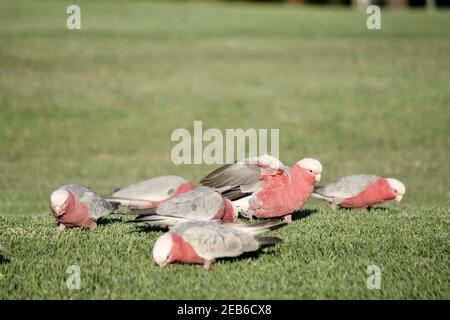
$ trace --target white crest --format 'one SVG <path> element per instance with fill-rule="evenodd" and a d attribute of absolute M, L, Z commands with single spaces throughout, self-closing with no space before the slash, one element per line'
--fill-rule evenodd
<path fill-rule="evenodd" d="M 397 195 L 396 199 L 400 202 L 402 198 L 406 191 L 406 188 L 404 184 L 400 181 L 396 179 L 392 178 L 387 178 L 386 180 L 391 188 L 396 191 Z"/>
<path fill-rule="evenodd" d="M 153 250 L 153 258 L 156 263 L 161 266 L 165 265 L 166 262 L 173 245 L 172 235 L 170 233 L 166 233 L 159 237 L 155 243 Z"/>
<path fill-rule="evenodd" d="M 68 199 L 70 195 L 68 191 L 63 189 L 58 189 L 52 193 L 50 198 L 51 202 L 52 205 L 60 207 L 63 206 Z"/>
<path fill-rule="evenodd" d="M 297 165 L 302 168 L 307 170 L 311 170 L 312 172 L 315 176 L 315 181 L 316 183 L 320 181 L 323 168 L 321 164 L 318 160 L 311 158 L 305 158 L 297 162 Z"/>

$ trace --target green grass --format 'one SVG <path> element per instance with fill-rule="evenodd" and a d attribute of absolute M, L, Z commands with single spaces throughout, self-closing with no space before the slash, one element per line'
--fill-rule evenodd
<path fill-rule="evenodd" d="M 305 7 L 233 4 L 96 1 L 77 1 L 82 11 L 82 31 L 66 30 L 66 1 L 0 1 L 0 242 L 5 251 L 0 261 L 0 299 L 32 298 L 36 299 L 147 298 L 152 299 L 207 298 L 211 299 L 388 298 L 450 299 L 450 184 L 449 180 L 450 124 L 450 15 L 448 11 L 435 12 L 394 10 L 382 12 L 382 31 L 368 31 L 365 26 L 366 13 L 333 7 Z M 297 220 L 285 228 L 269 233 L 284 238 L 284 244 L 240 259 L 221 260 L 208 272 L 198 266 L 178 265 L 163 269 L 154 265 L 151 258 L 152 243 L 161 233 L 157 230 L 120 223 L 122 217 L 113 217 L 93 231 L 73 230 L 59 234 L 48 210 L 49 193 L 64 183 L 85 183 L 104 195 L 116 187 L 150 177 L 171 173 L 196 181 L 214 168 L 206 165 L 173 165 L 170 159 L 171 132 L 178 127 L 192 130 L 193 120 L 203 120 L 204 128 L 280 128 L 280 159 L 289 165 L 306 156 L 319 158 L 324 166 L 323 183 L 343 175 L 365 172 L 400 178 L 408 188 L 402 205 L 387 204 L 388 210 L 330 212 L 321 202 L 311 200 Z M 382 290 L 366 289 L 366 268 L 375 263 L 382 271 Z M 81 266 L 81 290 L 67 290 L 65 269 L 72 264 Z"/>

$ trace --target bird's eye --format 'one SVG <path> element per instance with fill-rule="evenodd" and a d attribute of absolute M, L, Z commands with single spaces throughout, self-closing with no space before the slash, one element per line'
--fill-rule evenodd
<path fill-rule="evenodd" d="M 171 195 L 175 194 L 175 190 L 173 189 L 171 189 L 167 192 L 168 196 L 173 196 Z"/>
<path fill-rule="evenodd" d="M 310 169 L 309 172 L 312 173 L 313 173 L 312 169 Z"/>
<path fill-rule="evenodd" d="M 394 192 L 397 193 L 398 193 L 398 191 L 394 189 Z"/>

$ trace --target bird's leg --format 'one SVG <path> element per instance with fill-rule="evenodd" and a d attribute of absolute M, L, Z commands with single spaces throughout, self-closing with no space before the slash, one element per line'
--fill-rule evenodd
<path fill-rule="evenodd" d="M 205 260 L 204 265 L 204 267 L 207 271 L 215 261 L 215 259 L 211 259 L 213 260 Z"/>
<path fill-rule="evenodd" d="M 67 226 L 61 223 L 59 223 L 58 228 L 59 231 L 64 231 L 67 227 Z"/>
<path fill-rule="evenodd" d="M 283 220 L 289 223 L 292 222 L 292 214 L 287 214 L 289 215 L 285 215 L 283 218 Z"/>
<path fill-rule="evenodd" d="M 333 200 L 330 204 L 331 209 L 335 212 L 337 210 L 338 202 L 335 200 Z"/>

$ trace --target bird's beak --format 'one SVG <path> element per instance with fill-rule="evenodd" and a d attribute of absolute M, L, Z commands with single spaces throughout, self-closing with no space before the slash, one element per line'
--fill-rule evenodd
<path fill-rule="evenodd" d="M 315 183 L 316 183 L 320 182 L 321 176 L 321 174 L 316 174 L 315 177 Z"/>
<path fill-rule="evenodd" d="M 401 202 L 401 201 L 403 197 L 403 195 L 398 195 L 395 197 L 395 201 L 400 202 Z"/>
<path fill-rule="evenodd" d="M 58 216 L 60 216 L 64 213 L 61 207 L 56 206 L 53 208 L 55 212 L 57 215 Z"/>

